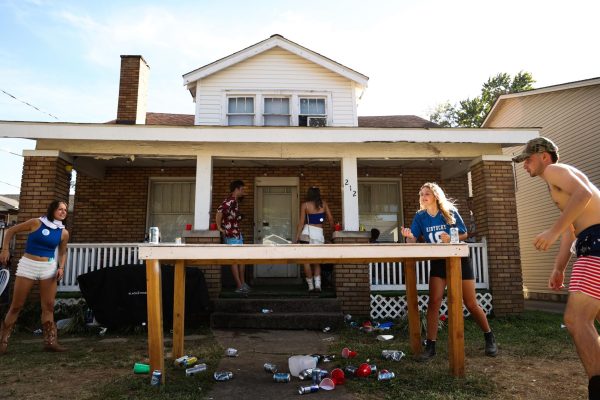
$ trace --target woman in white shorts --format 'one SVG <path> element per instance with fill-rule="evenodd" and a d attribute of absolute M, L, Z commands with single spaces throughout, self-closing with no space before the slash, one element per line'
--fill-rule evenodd
<path fill-rule="evenodd" d="M 0 325 L 0 355 L 7 352 L 8 340 L 29 293 L 35 282 L 39 282 L 40 297 L 42 313 L 41 318 L 43 331 L 44 351 L 60 352 L 67 350 L 57 343 L 57 330 L 54 321 L 54 306 L 57 288 L 57 282 L 62 278 L 66 261 L 66 253 L 69 234 L 63 224 L 67 214 L 67 203 L 60 201 L 54 201 L 49 205 L 45 216 L 32 219 L 12 227 L 6 231 L 2 249 L 0 253 L 0 264 L 7 264 L 10 258 L 9 245 L 15 234 L 22 233 L 28 233 L 27 242 L 24 255 L 19 261 L 17 268 L 12 301 L 8 312 Z"/>
<path fill-rule="evenodd" d="M 326 202 L 322 200 L 319 188 L 315 187 L 310 187 L 307 193 L 307 201 L 301 205 L 300 214 L 297 231 L 295 239 L 295 243 L 318 244 L 324 244 L 323 223 L 327 220 L 331 225 L 333 220 L 332 215 Z M 304 264 L 305 277 L 309 291 L 321 291 L 321 265 L 319 264 Z"/>

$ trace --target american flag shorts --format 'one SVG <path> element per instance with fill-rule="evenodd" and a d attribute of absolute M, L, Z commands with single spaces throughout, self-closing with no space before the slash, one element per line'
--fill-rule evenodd
<path fill-rule="evenodd" d="M 569 292 L 582 292 L 596 299 L 600 300 L 600 257 L 596 256 L 580 256 L 573 265 L 569 287 Z"/>

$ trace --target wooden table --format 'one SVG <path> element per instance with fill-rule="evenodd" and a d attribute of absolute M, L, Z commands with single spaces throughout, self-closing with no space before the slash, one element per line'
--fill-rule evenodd
<path fill-rule="evenodd" d="M 373 262 L 404 262 L 408 311 L 410 346 L 413 354 L 421 353 L 420 321 L 418 307 L 416 273 L 416 261 L 426 259 L 447 259 L 448 313 L 448 349 L 450 374 L 459 377 L 464 376 L 464 322 L 462 310 L 462 286 L 460 257 L 466 257 L 469 253 L 467 244 L 420 244 L 336 244 L 314 245 L 291 244 L 277 245 L 262 245 L 256 244 L 242 245 L 202 244 L 179 245 L 173 244 L 140 244 L 139 249 L 139 258 L 146 261 L 148 325 L 148 343 L 151 370 L 162 370 L 163 382 L 165 378 L 160 260 L 175 263 L 173 326 L 173 348 L 172 355 L 174 359 L 184 355 L 185 265 L 271 264 L 314 263 L 343 264 L 367 264 Z"/>

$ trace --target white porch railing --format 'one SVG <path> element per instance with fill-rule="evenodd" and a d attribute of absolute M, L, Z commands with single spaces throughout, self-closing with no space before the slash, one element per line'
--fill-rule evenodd
<path fill-rule="evenodd" d="M 371 291 L 405 291 L 406 287 L 404 279 L 403 268 L 402 263 L 394 263 L 388 262 L 384 263 L 370 263 L 370 285 Z M 470 257 L 473 263 L 476 289 L 489 289 L 488 261 L 487 254 L 487 245 L 484 237 L 481 243 L 469 243 Z M 428 290 L 428 284 L 430 261 L 417 262 L 416 274 L 417 278 L 417 290 L 422 291 Z"/>
<path fill-rule="evenodd" d="M 67 292 L 80 290 L 77 281 L 77 277 L 82 274 L 104 268 L 122 265 L 135 264 L 142 264 L 143 262 L 138 259 L 138 248 L 137 244 L 127 243 L 104 243 L 100 244 L 78 243 L 73 244 L 68 244 L 67 251 L 67 262 L 63 279 L 58 283 L 58 291 Z"/>

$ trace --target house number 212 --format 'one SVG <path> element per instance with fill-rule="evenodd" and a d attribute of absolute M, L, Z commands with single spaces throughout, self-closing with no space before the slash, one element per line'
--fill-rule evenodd
<path fill-rule="evenodd" d="M 351 186 L 348 179 L 345 179 L 345 186 L 347 186 L 349 190 L 353 197 L 356 197 L 357 195 L 357 191 L 352 189 L 352 184 Z"/>

